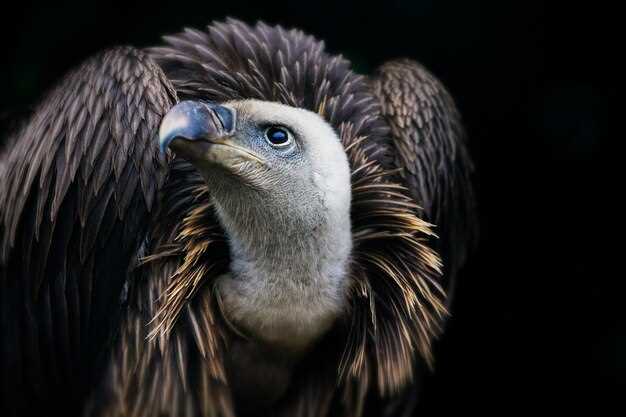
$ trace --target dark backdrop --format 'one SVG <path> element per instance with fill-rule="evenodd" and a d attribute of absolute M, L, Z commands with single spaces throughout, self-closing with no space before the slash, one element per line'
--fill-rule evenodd
<path fill-rule="evenodd" d="M 607 137 L 613 69 L 604 58 L 620 51 L 610 45 L 619 31 L 593 3 L 580 8 L 552 5 L 552 11 L 526 0 L 510 6 L 501 1 L 412 1 L 390 0 L 374 4 L 309 1 L 265 4 L 240 0 L 151 0 L 140 2 L 110 2 L 106 5 L 76 1 L 38 5 L 23 1 L 13 4 L 14 10 L 2 10 L 1 120 L 3 133 L 66 71 L 102 48 L 122 44 L 141 46 L 157 44 L 161 35 L 178 31 L 184 26 L 203 27 L 212 20 L 232 16 L 251 22 L 258 20 L 299 27 L 325 40 L 329 51 L 346 55 L 365 74 L 387 59 L 405 56 L 421 61 L 449 87 L 464 116 L 477 169 L 475 179 L 480 203 L 481 243 L 460 281 L 449 331 L 438 346 L 436 372 L 428 379 L 419 415 L 454 411 L 510 413 L 519 410 L 608 409 L 615 394 L 626 389 L 626 334 L 613 275 L 605 273 L 610 243 L 601 239 L 598 231 L 609 228 L 614 223 L 601 204 L 611 192 L 603 178 L 609 171 L 596 158 Z"/>

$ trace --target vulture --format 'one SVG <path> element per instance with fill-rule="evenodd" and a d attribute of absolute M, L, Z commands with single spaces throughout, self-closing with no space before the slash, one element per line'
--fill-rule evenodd
<path fill-rule="evenodd" d="M 0 152 L 0 412 L 2 416 L 60 415 L 71 416 L 410 416 L 415 407 L 423 375 L 433 368 L 433 344 L 445 327 L 454 283 L 476 240 L 475 205 L 471 182 L 472 168 L 460 116 L 449 93 L 426 68 L 408 59 L 388 61 L 367 77 L 354 72 L 345 58 L 327 53 L 323 42 L 298 30 L 228 19 L 164 38 L 162 46 L 144 49 L 123 46 L 98 53 L 65 76 L 35 107 L 30 117 L 4 143 Z"/>

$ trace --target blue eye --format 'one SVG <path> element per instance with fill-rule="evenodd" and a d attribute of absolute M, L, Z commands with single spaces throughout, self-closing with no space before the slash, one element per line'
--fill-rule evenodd
<path fill-rule="evenodd" d="M 289 132 L 285 128 L 274 126 L 267 128 L 265 135 L 268 141 L 272 146 L 277 147 L 283 147 L 288 145 L 291 141 L 291 137 Z"/>

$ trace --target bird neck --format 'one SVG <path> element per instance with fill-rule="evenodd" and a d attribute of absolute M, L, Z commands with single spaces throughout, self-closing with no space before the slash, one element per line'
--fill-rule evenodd
<path fill-rule="evenodd" d="M 348 263 L 351 249 L 351 236 L 349 212 L 334 213 L 297 203 L 290 207 L 285 207 L 273 212 L 265 205 L 247 205 L 246 212 L 225 212 L 218 207 L 218 212 L 229 239 L 231 254 L 231 273 L 220 280 L 218 286 L 227 318 L 246 333 L 270 345 L 298 353 L 305 350 L 329 328 L 344 309 L 346 301 Z"/>

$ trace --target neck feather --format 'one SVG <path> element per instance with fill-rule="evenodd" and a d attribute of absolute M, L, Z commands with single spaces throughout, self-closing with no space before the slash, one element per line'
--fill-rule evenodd
<path fill-rule="evenodd" d="M 248 207 L 246 212 L 226 212 L 218 206 L 218 212 L 229 238 L 232 262 L 230 275 L 223 277 L 218 284 L 227 317 L 244 332 L 270 344 L 298 351 L 308 346 L 329 328 L 345 307 L 348 265 L 351 248 L 350 214 L 330 215 L 326 210 L 315 210 L 304 205 L 285 208 L 268 216 L 264 205 L 238 205 Z"/>

